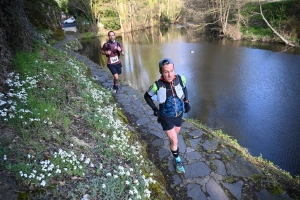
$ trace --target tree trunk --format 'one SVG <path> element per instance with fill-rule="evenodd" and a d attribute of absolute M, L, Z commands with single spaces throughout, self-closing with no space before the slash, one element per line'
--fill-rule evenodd
<path fill-rule="evenodd" d="M 284 44 L 291 46 L 295 46 L 295 45 L 291 43 L 278 33 L 269 23 L 264 16 L 262 11 L 262 7 L 260 3 L 260 12 L 263 19 L 271 30 L 281 39 L 286 43 Z"/>
<path fill-rule="evenodd" d="M 123 34 L 124 30 L 122 22 L 122 18 L 121 16 L 120 7 L 121 5 L 118 4 L 118 0 L 116 0 L 116 6 L 118 14 L 120 26 L 121 27 L 121 31 Z"/>

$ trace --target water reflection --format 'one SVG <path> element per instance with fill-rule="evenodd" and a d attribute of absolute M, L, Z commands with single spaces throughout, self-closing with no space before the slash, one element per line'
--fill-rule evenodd
<path fill-rule="evenodd" d="M 158 70 L 158 61 L 163 57 L 170 57 L 175 63 L 175 72 L 186 76 L 192 110 L 186 117 L 197 119 L 212 128 L 220 128 L 226 133 L 236 138 L 241 145 L 247 148 L 252 155 L 258 156 L 262 154 L 264 158 L 273 162 L 293 174 L 300 174 L 300 161 L 298 153 L 300 149 L 300 114 L 299 110 L 300 106 L 300 66 L 299 48 L 287 49 L 284 45 L 238 41 L 218 40 L 199 32 L 182 27 L 180 28 L 172 27 L 165 30 L 154 29 L 123 35 L 117 38 L 124 46 L 126 55 L 123 59 L 123 71 L 122 78 L 131 82 L 133 87 L 143 92 L 160 76 Z M 107 65 L 106 60 L 100 53 L 101 44 L 105 42 L 107 38 L 98 38 L 93 41 L 82 41 L 84 48 L 83 54 L 87 55 L 93 60 L 103 66 Z"/>

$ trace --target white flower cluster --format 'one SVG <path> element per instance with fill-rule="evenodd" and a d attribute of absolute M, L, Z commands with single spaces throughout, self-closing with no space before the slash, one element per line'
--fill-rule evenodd
<path fill-rule="evenodd" d="M 82 154 L 81 155 L 80 159 L 78 160 L 76 155 L 72 150 L 69 154 L 68 152 L 61 149 L 59 149 L 59 151 L 54 153 L 50 160 L 44 160 L 40 161 L 38 166 L 36 166 L 36 168 L 31 170 L 30 173 L 26 173 L 22 171 L 19 172 L 20 176 L 33 182 L 37 182 L 43 187 L 47 185 L 47 181 L 53 176 L 57 176 L 64 172 L 66 173 L 68 172 L 72 174 L 72 170 L 76 170 L 76 169 L 80 170 L 82 175 L 84 175 L 83 170 L 85 165 L 91 164 L 91 159 Z M 27 158 L 31 159 L 35 157 L 29 154 L 28 153 Z"/>
<path fill-rule="evenodd" d="M 111 151 L 116 151 L 120 154 L 125 157 L 132 156 L 136 158 L 143 165 L 144 159 L 141 153 L 141 147 L 138 142 L 133 145 L 129 140 L 128 127 L 117 118 L 113 116 L 115 116 L 116 105 L 111 105 L 103 107 L 99 105 L 96 109 L 98 114 L 94 117 L 104 120 L 108 121 L 106 128 L 113 130 L 111 135 L 107 136 L 104 132 L 100 135 L 104 138 L 108 138 L 112 141 L 109 143 Z M 132 199 L 140 199 L 144 197 L 149 198 L 151 193 L 148 188 L 151 183 L 157 182 L 152 178 L 152 173 L 148 179 L 143 175 L 140 176 L 140 179 L 136 179 L 132 180 L 132 177 L 136 175 L 133 173 L 134 169 L 132 167 L 128 170 L 122 166 L 118 166 L 118 168 L 112 172 L 105 173 L 107 178 L 118 179 L 122 177 L 122 179 L 126 185 L 130 186 L 129 194 L 132 195 Z M 95 102 L 102 103 L 103 101 L 103 96 L 107 94 L 95 88 L 93 88 L 92 84 L 88 84 L 87 87 L 91 93 L 90 97 L 91 96 Z M 106 188 L 106 184 L 103 182 L 102 189 Z M 137 164 L 134 168 L 140 168 L 139 164 Z M 109 99 L 109 96 L 106 97 Z"/>
<path fill-rule="evenodd" d="M 96 101 L 100 102 L 98 103 L 102 103 L 106 102 L 109 96 L 104 91 L 98 90 L 94 88 L 93 87 L 90 91 L 93 99 Z"/>
<path fill-rule="evenodd" d="M 101 133 L 103 134 L 101 136 L 109 141 L 110 149 L 113 151 L 117 151 L 122 157 L 126 158 L 133 157 L 138 161 L 136 165 L 128 167 L 119 166 L 112 172 L 107 173 L 106 177 L 114 180 L 118 179 L 123 181 L 131 189 L 127 192 L 132 196 L 133 199 L 150 198 L 151 193 L 148 188 L 150 183 L 155 183 L 151 175 L 147 179 L 139 170 L 143 164 L 144 160 L 141 150 L 141 146 L 138 142 L 134 144 L 129 140 L 129 133 L 127 125 L 121 122 L 116 115 L 116 105 L 111 105 L 104 108 L 100 106 L 96 106 L 98 118 L 104 119 L 110 123 L 106 126 L 112 131 L 112 134 Z M 84 175 L 84 170 L 87 165 L 94 168 L 94 165 L 88 157 L 82 153 L 78 158 L 72 150 L 70 153 L 59 148 L 59 151 L 54 153 L 50 160 L 44 160 L 38 163 L 30 172 L 26 171 L 27 173 L 20 171 L 19 173 L 22 178 L 28 179 L 33 182 L 37 182 L 43 187 L 47 185 L 50 178 L 65 173 L 69 174 L 76 173 L 80 175 Z M 5 110 L 0 110 L 0 116 L 7 120 L 14 117 L 17 114 L 22 120 L 25 115 L 33 113 L 27 109 L 21 109 L 16 112 L 17 104 L 14 99 L 19 99 L 25 106 L 27 103 L 27 89 L 36 89 L 39 78 L 47 79 L 51 80 L 51 78 L 44 69 L 39 75 L 32 77 L 28 77 L 23 81 L 19 81 L 19 74 L 10 74 L 9 78 L 6 82 L 11 89 L 6 97 L 1 100 L 0 105 L 9 104 L 9 109 L 7 105 Z M 88 96 L 92 98 L 96 105 L 103 104 L 103 102 L 108 102 L 112 95 L 107 91 L 102 91 L 95 87 L 93 83 L 89 80 L 87 78 L 83 69 L 73 60 L 69 60 L 70 67 L 69 67 L 68 71 L 78 82 L 84 88 L 82 92 L 89 92 Z M 29 118 L 29 122 L 37 121 L 41 121 L 48 124 L 52 123 L 49 119 Z M 109 186 L 105 182 L 101 184 L 103 189 Z M 7 160 L 6 156 L 4 156 L 3 160 Z M 33 158 L 29 154 L 28 158 Z M 51 64 L 52 64 L 52 61 L 47 61 Z M 39 65 L 37 61 L 35 65 Z M 28 123 L 24 121 L 23 123 Z"/>
<path fill-rule="evenodd" d="M 25 114 L 33 113 L 30 110 L 21 108 L 20 110 L 16 110 L 17 106 L 18 108 L 17 102 L 19 102 L 25 105 L 27 105 L 28 97 L 27 91 L 33 89 L 37 88 L 37 83 L 39 78 L 43 78 L 43 80 L 47 79 L 51 79 L 48 74 L 47 76 L 47 71 L 48 70 L 44 69 L 37 75 L 32 77 L 26 76 L 25 80 L 20 80 L 19 74 L 13 72 L 8 74 L 8 78 L 6 81 L 7 86 L 10 88 L 6 96 L 2 95 L 2 100 L 4 96 L 5 101 L 1 100 L 0 105 L 9 105 L 4 108 L 0 110 L 0 117 L 2 117 L 4 121 L 8 121 L 8 120 L 16 117 L 16 113 L 20 117 L 18 118 L 23 119 Z M 41 119 L 35 118 L 29 118 L 29 122 L 38 121 L 42 120 Z M 27 124 L 27 122 L 23 120 L 23 124 Z M 38 63 L 37 60 L 36 63 Z"/>
<path fill-rule="evenodd" d="M 87 165 L 91 163 L 91 159 L 87 157 L 83 154 L 81 154 L 81 156 L 78 161 L 76 154 L 72 151 L 69 153 L 61 149 L 59 149 L 58 154 L 56 151 L 53 156 L 55 160 L 56 159 L 62 160 L 60 161 L 63 163 L 64 163 L 69 166 L 70 163 L 72 165 L 74 170 L 79 169 L 83 169 L 83 166 L 84 164 Z M 82 161 L 83 163 L 83 164 L 81 163 Z M 64 170 L 67 171 L 67 169 Z"/>

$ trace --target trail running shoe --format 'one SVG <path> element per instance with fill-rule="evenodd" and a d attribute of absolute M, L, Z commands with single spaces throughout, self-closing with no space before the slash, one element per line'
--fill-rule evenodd
<path fill-rule="evenodd" d="M 185 173 L 185 170 L 181 161 L 178 162 L 178 160 L 177 162 L 175 158 L 174 161 L 174 162 L 177 174 L 178 173 Z"/>
<path fill-rule="evenodd" d="M 113 85 L 113 89 L 115 90 L 119 90 L 119 89 L 118 85 Z"/>

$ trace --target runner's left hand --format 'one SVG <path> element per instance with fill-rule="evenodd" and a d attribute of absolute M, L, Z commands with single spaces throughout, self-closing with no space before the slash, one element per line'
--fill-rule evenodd
<path fill-rule="evenodd" d="M 188 104 L 190 103 L 184 103 L 185 113 L 189 112 L 191 108 L 192 107 Z"/>

